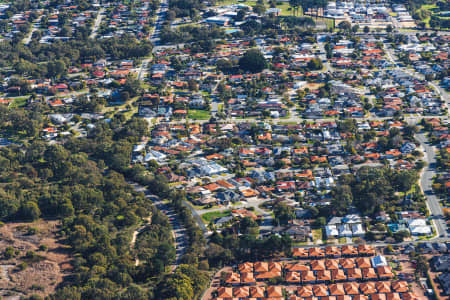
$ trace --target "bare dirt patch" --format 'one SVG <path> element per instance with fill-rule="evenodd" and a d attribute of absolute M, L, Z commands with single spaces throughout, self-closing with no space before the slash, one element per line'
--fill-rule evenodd
<path fill-rule="evenodd" d="M 4 299 L 17 299 L 21 296 L 36 294 L 43 296 L 53 293 L 58 284 L 62 282 L 64 276 L 68 275 L 71 271 L 70 258 L 67 246 L 62 243 L 58 235 L 60 222 L 52 220 L 40 220 L 33 223 L 8 223 L 3 225 L 0 229 L 0 296 Z M 9 255 L 5 254 L 9 251 Z"/>

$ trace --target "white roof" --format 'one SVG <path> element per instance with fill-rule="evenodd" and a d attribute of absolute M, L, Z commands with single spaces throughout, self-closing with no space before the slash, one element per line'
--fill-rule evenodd
<path fill-rule="evenodd" d="M 412 234 L 419 235 L 430 235 L 432 232 L 432 230 L 430 226 L 417 226 L 415 227 L 410 227 L 410 230 Z"/>
<path fill-rule="evenodd" d="M 408 221 L 408 225 L 411 229 L 411 227 L 423 226 L 427 226 L 426 221 L 423 219 L 412 219 Z"/>
<path fill-rule="evenodd" d="M 376 256 L 371 258 L 372 265 L 374 268 L 377 267 L 382 266 L 386 266 L 388 265 L 387 261 L 385 257 L 381 255 Z"/>
<path fill-rule="evenodd" d="M 326 227 L 325 225 L 326 235 L 329 236 L 338 236 L 339 234 L 339 233 L 335 225 L 327 225 Z"/>
<path fill-rule="evenodd" d="M 365 233 L 365 231 L 362 226 L 362 224 L 352 224 L 351 227 L 352 231 L 354 235 L 363 234 Z"/>

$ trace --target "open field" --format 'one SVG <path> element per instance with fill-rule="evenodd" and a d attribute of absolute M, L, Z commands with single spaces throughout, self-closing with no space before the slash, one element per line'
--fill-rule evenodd
<path fill-rule="evenodd" d="M 71 269 L 70 258 L 67 247 L 61 243 L 58 233 L 60 225 L 58 221 L 45 220 L 41 220 L 33 223 L 10 223 L 3 225 L 0 229 L 0 253 L 4 254 L 7 249 L 13 250 L 12 255 L 2 255 L 0 262 L 0 296 L 29 296 L 33 294 L 44 296 L 53 293 L 58 284 L 62 282 L 65 275 L 69 274 Z"/>

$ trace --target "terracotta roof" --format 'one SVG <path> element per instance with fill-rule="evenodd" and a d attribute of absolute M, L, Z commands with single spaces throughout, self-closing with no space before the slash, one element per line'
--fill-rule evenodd
<path fill-rule="evenodd" d="M 345 245 L 343 246 L 342 247 L 342 254 L 345 255 L 356 255 L 358 254 L 358 250 L 353 246 L 349 245 Z"/>
<path fill-rule="evenodd" d="M 410 292 L 406 292 L 408 293 L 402 293 L 402 298 L 405 300 L 418 300 L 419 298 L 412 293 Z"/>
<path fill-rule="evenodd" d="M 328 289 L 326 285 L 322 284 L 317 284 L 319 285 L 314 285 L 313 288 L 314 295 L 317 296 L 321 297 L 329 295 L 328 294 Z"/>
<path fill-rule="evenodd" d="M 341 284 L 330 284 L 329 287 L 330 295 L 345 295 L 345 291 L 343 285 Z"/>
<path fill-rule="evenodd" d="M 381 267 L 377 267 L 377 272 L 380 278 L 382 277 L 387 278 L 393 278 L 394 276 L 394 274 L 392 272 L 391 267 L 387 266 L 379 266 Z"/>
<path fill-rule="evenodd" d="M 297 287 L 297 292 L 298 296 L 304 297 L 308 297 L 313 296 L 313 289 L 311 285 L 304 285 L 306 286 Z"/>
<path fill-rule="evenodd" d="M 362 295 L 355 295 L 354 297 L 353 295 L 353 300 L 368 300 L 368 296 Z M 339 298 L 338 300 L 340 300 Z"/>
<path fill-rule="evenodd" d="M 295 271 L 309 271 L 310 269 L 309 265 L 304 265 L 299 263 L 295 263 L 293 264 L 287 264 L 285 268 L 286 270 L 294 272 Z"/>
<path fill-rule="evenodd" d="M 268 263 L 266 262 L 258 262 L 254 263 L 254 271 L 258 273 L 263 272 L 267 272 L 269 270 L 268 267 Z"/>
<path fill-rule="evenodd" d="M 316 272 L 317 280 L 318 281 L 330 281 L 331 279 L 331 271 L 327 270 L 320 270 Z"/>
<path fill-rule="evenodd" d="M 339 295 L 341 296 L 337 296 L 337 300 L 352 300 L 352 296 L 348 295 Z"/>
<path fill-rule="evenodd" d="M 325 252 L 327 256 L 340 256 L 341 254 L 341 249 L 337 247 L 332 246 L 328 246 L 325 248 Z"/>
<path fill-rule="evenodd" d="M 253 272 L 241 272 L 241 283 L 252 283 L 256 282 Z"/>
<path fill-rule="evenodd" d="M 316 247 L 311 247 L 313 248 L 309 248 L 309 256 L 312 257 L 324 257 L 325 255 L 325 253 L 323 249 Z"/>
<path fill-rule="evenodd" d="M 360 288 L 361 292 L 367 295 L 376 293 L 377 291 L 375 287 L 375 283 L 373 282 L 367 282 L 360 284 Z"/>
<path fill-rule="evenodd" d="M 311 269 L 316 271 L 319 270 L 324 270 L 326 269 L 325 265 L 325 261 L 323 260 L 313 260 L 310 262 L 311 268 Z"/>
<path fill-rule="evenodd" d="M 255 278 L 258 279 L 268 279 L 277 277 L 281 277 L 281 272 L 271 271 L 267 271 L 269 272 L 262 272 L 256 275 Z"/>
<path fill-rule="evenodd" d="M 344 288 L 347 294 L 350 295 L 354 295 L 359 294 L 359 284 L 355 282 L 346 282 L 348 283 L 344 283 Z"/>
<path fill-rule="evenodd" d="M 357 259 L 356 257 L 356 262 L 359 268 L 370 268 L 372 267 L 370 259 L 366 257 L 358 257 Z"/>
<path fill-rule="evenodd" d="M 301 275 L 302 281 L 305 282 L 315 281 L 316 279 L 316 278 L 313 271 L 304 271 L 306 272 L 302 272 Z"/>
<path fill-rule="evenodd" d="M 305 258 L 309 256 L 309 253 L 307 249 L 303 248 L 294 248 L 293 251 L 293 256 L 296 257 L 301 257 Z"/>
<path fill-rule="evenodd" d="M 340 259 L 339 262 L 342 267 L 342 268 L 347 269 L 354 268 L 355 266 L 355 259 L 351 258 L 342 258 L 344 259 Z"/>
<path fill-rule="evenodd" d="M 300 273 L 298 272 L 287 272 L 286 277 L 286 281 L 290 283 L 300 282 L 301 278 L 300 280 Z"/>
<path fill-rule="evenodd" d="M 269 271 L 274 272 L 274 271 L 277 272 L 281 272 L 282 270 L 282 264 L 279 262 L 270 262 L 268 266 L 269 267 Z"/>
<path fill-rule="evenodd" d="M 282 297 L 283 295 L 283 291 L 281 286 L 271 286 L 267 287 L 267 296 L 270 297 Z"/>
<path fill-rule="evenodd" d="M 241 273 L 244 272 L 253 272 L 253 263 L 249 262 L 245 262 L 245 263 L 240 264 L 239 263 L 238 268 Z"/>
<path fill-rule="evenodd" d="M 229 298 L 233 297 L 233 292 L 232 288 L 228 287 L 219 287 L 217 291 L 218 291 L 218 297 L 223 298 Z"/>
<path fill-rule="evenodd" d="M 397 293 L 393 292 L 395 293 L 387 293 L 387 300 L 401 300 L 399 293 Z"/>
<path fill-rule="evenodd" d="M 371 255 L 375 254 L 375 251 L 373 247 L 369 245 L 363 244 L 358 246 L 358 251 L 360 254 L 364 254 Z"/>
<path fill-rule="evenodd" d="M 250 287 L 250 291 L 251 297 L 256 298 L 263 298 L 265 295 L 265 287 L 260 287 L 252 286 L 254 287 Z"/>
<path fill-rule="evenodd" d="M 332 276 L 332 280 L 338 281 L 341 280 L 346 280 L 347 278 L 347 276 L 345 274 L 343 269 L 339 269 L 335 270 L 332 270 L 331 272 Z"/>
<path fill-rule="evenodd" d="M 385 281 L 379 281 L 375 283 L 375 285 L 379 293 L 386 293 L 391 292 L 390 283 L 391 282 Z"/>
<path fill-rule="evenodd" d="M 386 300 L 386 295 L 384 294 L 374 294 L 371 296 L 371 300 Z"/>
<path fill-rule="evenodd" d="M 249 297 L 250 294 L 249 287 L 237 287 L 233 288 L 233 296 L 239 298 L 244 298 Z"/>
<path fill-rule="evenodd" d="M 396 292 L 400 292 L 402 293 L 407 292 L 409 291 L 409 287 L 407 282 L 405 281 L 396 281 L 392 283 L 392 287 Z"/>
<path fill-rule="evenodd" d="M 326 267 L 328 270 L 332 270 L 339 269 L 339 261 L 336 259 L 327 259 L 325 262 Z"/>
<path fill-rule="evenodd" d="M 347 276 L 349 280 L 356 279 L 360 279 L 362 278 L 362 274 L 361 269 L 357 268 L 350 268 L 352 269 L 347 269 Z"/>
<path fill-rule="evenodd" d="M 240 276 L 239 274 L 234 272 L 229 272 L 225 280 L 226 283 L 233 284 L 240 283 Z"/>
<path fill-rule="evenodd" d="M 364 268 L 363 270 L 362 268 L 363 275 L 363 279 L 377 279 L 378 277 L 373 268 Z"/>

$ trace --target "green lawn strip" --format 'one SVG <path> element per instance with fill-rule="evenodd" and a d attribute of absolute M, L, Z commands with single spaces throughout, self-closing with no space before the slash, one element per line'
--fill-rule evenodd
<path fill-rule="evenodd" d="M 218 218 L 229 216 L 231 213 L 230 209 L 225 211 L 221 211 L 209 212 L 202 215 L 201 216 L 202 219 L 204 223 L 208 224 L 213 220 L 217 219 Z"/>
<path fill-rule="evenodd" d="M 22 107 L 26 105 L 27 101 L 29 98 L 29 96 L 21 96 L 23 97 L 18 97 L 14 98 L 13 102 L 8 106 L 11 108 L 15 108 Z"/>
<path fill-rule="evenodd" d="M 188 116 L 190 119 L 199 120 L 206 120 L 210 119 L 211 115 L 209 111 L 204 110 L 190 109 L 188 112 Z"/>

